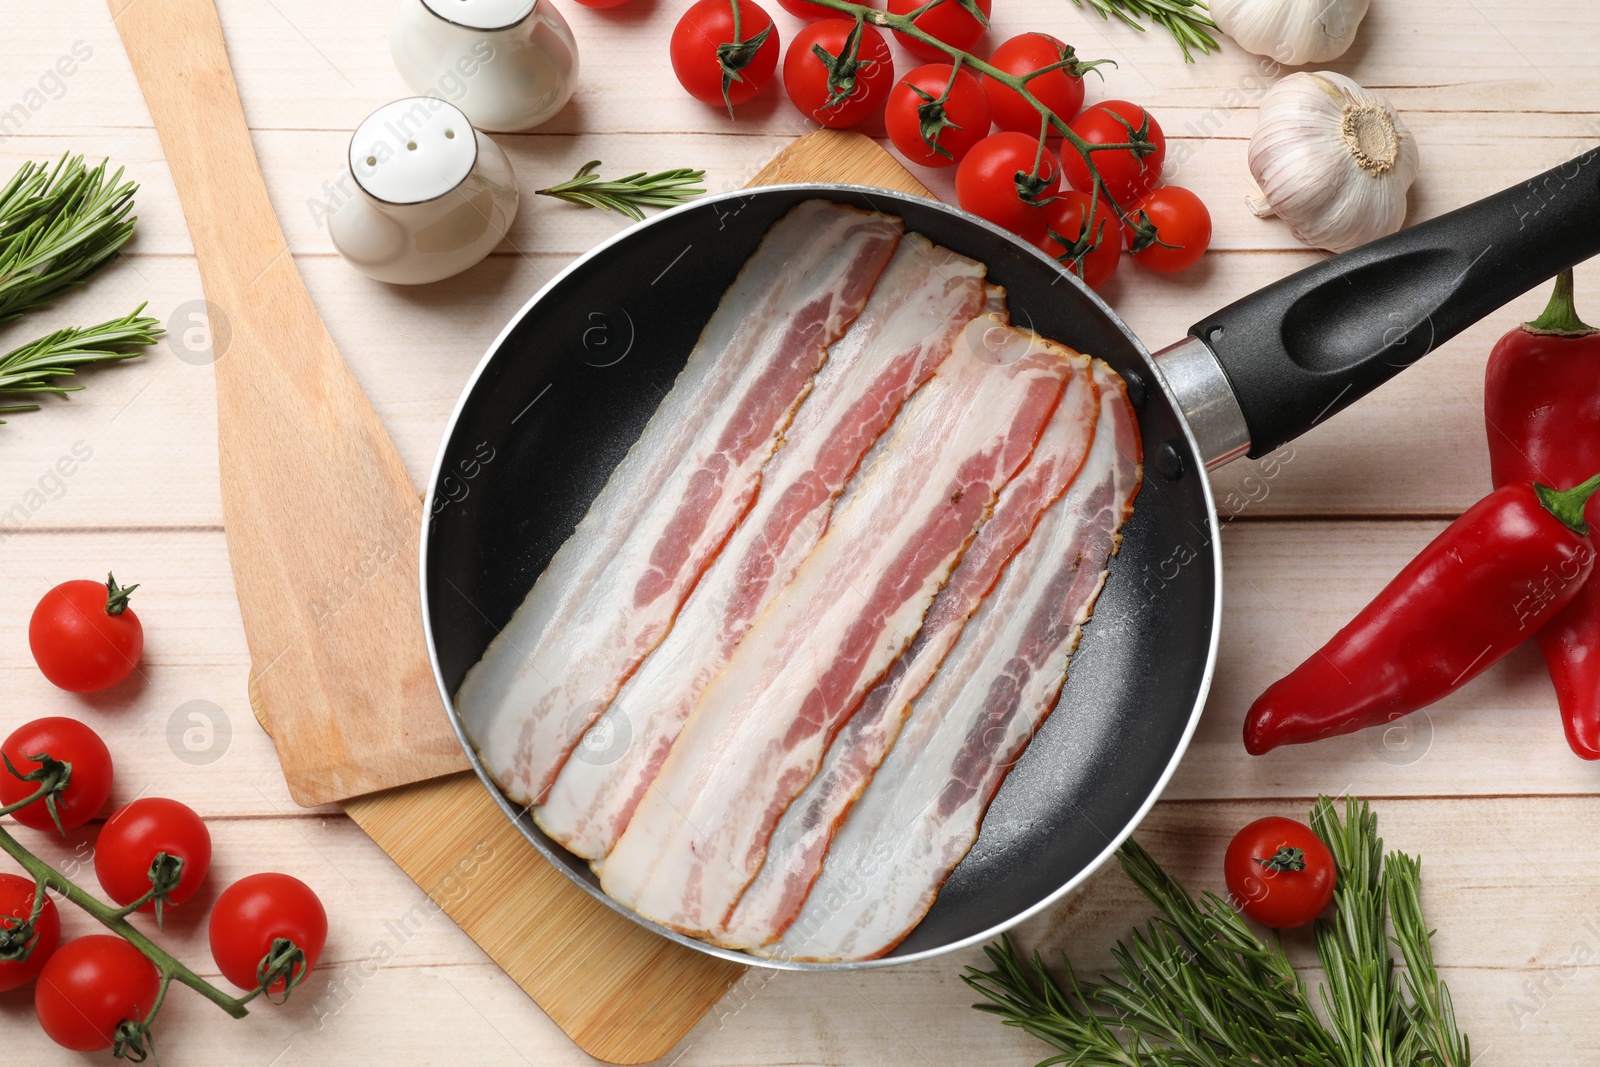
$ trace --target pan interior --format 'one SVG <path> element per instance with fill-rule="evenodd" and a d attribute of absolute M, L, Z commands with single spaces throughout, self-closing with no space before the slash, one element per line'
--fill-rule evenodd
<path fill-rule="evenodd" d="M 937 203 L 849 187 L 790 186 L 700 202 L 662 216 L 589 255 L 526 307 L 488 356 L 461 403 L 443 447 L 430 492 L 423 592 L 441 685 L 451 695 L 574 527 L 671 385 L 717 302 L 771 224 L 798 202 L 816 196 L 904 217 L 908 228 L 988 265 L 991 280 L 1006 287 L 1013 322 L 1104 359 L 1127 378 L 1138 405 L 1147 474 L 1117 560 L 1071 668 L 1062 698 L 994 799 L 977 844 L 951 876 L 931 913 L 888 960 L 939 951 L 1006 925 L 1043 903 L 1091 867 L 1132 824 L 1160 786 L 1189 729 L 1209 668 L 1218 583 L 1203 472 L 1141 348 L 1089 293 L 1032 250 Z M 502 802 L 541 851 L 598 894 L 590 869 Z"/>

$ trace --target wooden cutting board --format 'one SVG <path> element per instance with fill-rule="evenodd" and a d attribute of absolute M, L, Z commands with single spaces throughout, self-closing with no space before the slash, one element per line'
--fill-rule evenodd
<path fill-rule="evenodd" d="M 273 739 L 293 796 L 304 805 L 340 801 L 349 815 L 589 1055 L 617 1064 L 643 1063 L 664 1055 L 713 1007 L 745 970 L 655 936 L 594 900 L 542 858 L 498 808 L 466 766 L 432 681 L 423 641 L 414 561 L 420 520 L 420 503 L 388 434 L 343 361 L 309 298 L 266 196 L 212 0 L 107 0 L 156 125 L 186 215 L 216 336 L 223 318 L 233 338 L 216 363 L 220 462 L 227 541 L 252 661 L 250 704 Z M 928 196 L 920 184 L 874 142 L 859 135 L 823 131 L 802 138 L 776 157 L 750 184 L 826 181 L 876 185 Z"/>

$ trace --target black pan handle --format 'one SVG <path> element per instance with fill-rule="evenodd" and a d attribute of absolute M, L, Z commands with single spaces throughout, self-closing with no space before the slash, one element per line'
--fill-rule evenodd
<path fill-rule="evenodd" d="M 1189 331 L 1211 348 L 1227 377 L 1249 429 L 1250 457 L 1263 456 L 1359 399 L 1474 322 L 1565 269 L 1600 253 L 1600 149 L 1595 149 L 1515 187 L 1302 270 L 1203 319 Z"/>

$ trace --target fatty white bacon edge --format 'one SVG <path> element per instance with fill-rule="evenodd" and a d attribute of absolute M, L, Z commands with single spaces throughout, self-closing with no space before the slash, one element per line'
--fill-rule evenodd
<path fill-rule="evenodd" d="M 900 240 L 900 220 L 818 200 L 801 203 L 773 225 L 718 305 L 679 376 L 636 442 L 507 625 L 466 676 L 456 696 L 457 710 L 486 768 L 509 796 L 522 803 L 539 802 L 581 736 L 648 652 L 662 639 L 687 595 L 757 494 L 761 473 L 831 346 L 855 320 Z"/>
<path fill-rule="evenodd" d="M 986 316 L 969 323 L 946 360 L 906 408 L 899 428 L 810 557 L 744 637 L 724 670 L 707 687 L 655 780 L 612 852 L 599 867 L 602 885 L 615 899 L 679 931 L 705 935 L 725 922 L 741 891 L 759 870 L 770 834 L 783 811 L 814 774 L 833 735 L 915 634 L 923 615 L 993 505 L 998 492 L 1025 463 L 1059 401 L 1072 366 L 1056 352 Z"/>
<path fill-rule="evenodd" d="M 723 947 L 752 948 L 771 943 L 794 921 L 821 868 L 829 842 L 896 739 L 911 703 L 926 687 L 1012 556 L 1025 544 L 1048 507 L 1065 493 L 1082 467 L 1094 439 L 1099 411 L 1099 390 L 1089 359 L 1062 347 L 1063 355 L 1075 369 L 1061 402 L 1024 469 L 1001 492 L 993 512 L 930 607 L 916 638 L 869 694 L 830 746 L 823 767 L 784 813 L 773 833 L 761 871 L 743 894 L 730 922 L 712 938 Z"/>
<path fill-rule="evenodd" d="M 605 713 L 589 728 L 532 817 L 545 832 L 579 856 L 595 859 L 610 851 L 657 772 L 699 696 L 767 603 L 785 586 L 826 529 L 835 500 L 871 446 L 884 434 L 904 404 L 949 354 L 957 336 L 987 299 L 983 265 L 911 233 L 903 240 L 860 316 L 831 351 L 785 435 L 785 442 L 763 471 L 759 498 L 685 604 L 670 632 L 617 694 Z"/>
<path fill-rule="evenodd" d="M 797 918 L 777 942 L 755 951 L 771 957 L 804 960 L 870 959 L 888 953 L 922 920 L 949 874 L 971 848 L 995 792 L 1057 700 L 1071 656 L 1101 588 L 1142 477 L 1138 433 L 1121 379 L 1100 361 L 1094 361 L 1102 396 L 1099 426 L 1088 460 L 1067 494 L 1050 509 L 967 626 L 939 672 L 917 700 L 896 743 L 834 837 L 819 875 Z"/>

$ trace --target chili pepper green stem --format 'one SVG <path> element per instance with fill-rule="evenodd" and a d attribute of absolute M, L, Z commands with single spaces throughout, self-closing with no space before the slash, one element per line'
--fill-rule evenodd
<path fill-rule="evenodd" d="M 1582 336 L 1600 332 L 1582 321 L 1578 316 L 1575 307 L 1573 270 L 1569 268 L 1557 275 L 1555 287 L 1548 305 L 1539 317 L 1525 324 L 1525 329 L 1532 333 L 1571 336 Z"/>
<path fill-rule="evenodd" d="M 1584 517 L 1584 510 L 1589 500 L 1600 487 L 1600 472 L 1582 483 L 1567 490 L 1558 490 L 1542 485 L 1536 485 L 1535 490 L 1543 506 L 1553 515 L 1580 536 L 1588 536 L 1589 526 Z"/>
<path fill-rule="evenodd" d="M 34 855 L 4 828 L 0 826 L 0 849 L 10 856 L 40 884 L 52 889 L 93 917 L 109 930 L 130 943 L 155 964 L 163 980 L 162 991 L 164 996 L 166 984 L 175 981 L 187 986 L 235 1018 L 249 1014 L 245 1006 L 250 997 L 240 998 L 230 996 L 206 981 L 130 923 L 122 912 L 107 905 L 79 887 L 43 860 Z M 42 787 L 24 803 L 31 803 L 44 797 L 50 789 Z"/>

